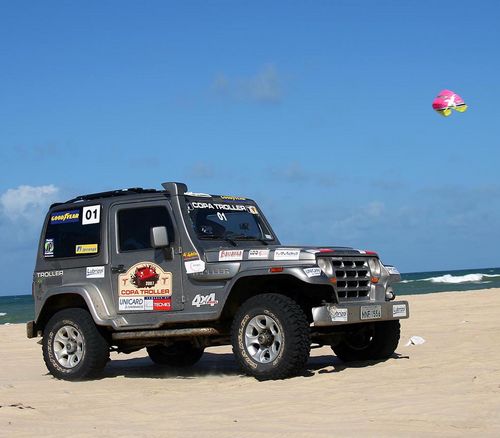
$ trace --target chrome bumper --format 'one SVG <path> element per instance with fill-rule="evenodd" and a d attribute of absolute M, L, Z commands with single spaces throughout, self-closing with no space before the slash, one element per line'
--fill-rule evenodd
<path fill-rule="evenodd" d="M 367 302 L 330 304 L 312 308 L 313 326 L 317 327 L 324 326 L 331 326 L 370 322 L 394 320 L 405 319 L 409 318 L 409 306 L 407 301 L 379 302 Z"/>

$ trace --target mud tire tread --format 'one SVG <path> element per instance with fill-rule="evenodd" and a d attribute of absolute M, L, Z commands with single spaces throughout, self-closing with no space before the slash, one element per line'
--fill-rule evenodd
<path fill-rule="evenodd" d="M 105 366 L 109 360 L 109 346 L 108 342 L 95 324 L 89 312 L 80 308 L 70 308 L 59 311 L 52 316 L 45 327 L 42 343 L 43 358 L 49 372 L 58 379 L 72 381 L 88 379 L 97 376 Z M 85 346 L 84 355 L 79 365 L 74 368 L 64 368 L 58 363 L 51 353 L 53 335 L 64 325 L 73 325 L 83 334 Z"/>
<path fill-rule="evenodd" d="M 310 355 L 310 329 L 306 316 L 300 306 L 292 299 L 284 295 L 273 293 L 267 293 L 251 297 L 241 305 L 234 318 L 231 329 L 231 338 L 234 354 L 241 368 L 245 373 L 254 376 L 258 381 L 283 379 L 300 374 L 304 369 Z M 249 358 L 245 359 L 240 347 L 241 343 L 239 337 L 241 333 L 243 320 L 248 314 L 252 317 L 264 312 L 264 308 L 271 311 L 278 320 L 285 337 L 283 354 L 276 365 L 268 364 L 257 364 L 256 368 L 249 365 Z"/>

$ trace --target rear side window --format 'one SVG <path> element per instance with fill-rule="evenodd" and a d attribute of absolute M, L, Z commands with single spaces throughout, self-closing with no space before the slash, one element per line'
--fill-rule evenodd
<path fill-rule="evenodd" d="M 157 206 L 152 207 L 146 207 L 129 209 L 125 209 L 118 211 L 118 226 L 119 248 L 120 252 L 150 249 L 152 248 L 151 243 L 150 232 L 152 227 L 165 226 L 170 240 L 173 241 L 173 228 L 169 213 L 165 207 Z"/>
<path fill-rule="evenodd" d="M 56 210 L 51 212 L 45 235 L 44 248 L 44 258 L 57 258 L 90 256 L 98 254 L 100 250 L 101 228 L 101 209 L 100 205 L 93 205 L 61 210 Z"/>

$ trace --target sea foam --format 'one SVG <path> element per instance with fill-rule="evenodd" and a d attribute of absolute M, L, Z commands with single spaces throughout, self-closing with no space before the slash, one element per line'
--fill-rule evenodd
<path fill-rule="evenodd" d="M 6 313 L 0 312 L 0 316 L 5 316 L 8 314 Z"/>
<path fill-rule="evenodd" d="M 496 275 L 491 275 L 479 273 L 475 273 L 473 274 L 469 274 L 461 276 L 455 276 L 448 274 L 442 276 L 427 278 L 421 281 L 429 281 L 433 283 L 459 284 L 461 283 L 481 282 L 484 277 L 499 277 Z"/>

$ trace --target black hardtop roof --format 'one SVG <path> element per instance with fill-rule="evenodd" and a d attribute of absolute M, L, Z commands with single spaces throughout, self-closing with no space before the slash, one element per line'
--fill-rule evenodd
<path fill-rule="evenodd" d="M 142 194 L 146 194 L 161 193 L 166 194 L 166 191 L 162 190 L 161 191 L 154 189 L 146 189 L 137 187 L 135 188 L 119 189 L 115 190 L 81 195 L 63 202 L 53 203 L 50 208 L 57 206 L 74 203 L 102 199 L 122 196 Z"/>
<path fill-rule="evenodd" d="M 162 194 L 168 196 L 173 193 L 195 197 L 206 198 L 208 194 L 202 194 L 187 192 L 187 186 L 182 183 L 163 183 L 164 190 L 160 190 L 137 187 L 100 192 L 81 195 L 63 202 L 57 202 L 51 205 L 50 208 L 67 204 L 111 198 L 123 196 L 153 194 Z M 238 200 L 253 201 L 252 199 L 246 198 L 222 195 L 208 195 L 213 198 L 227 198 L 223 200 Z"/>

